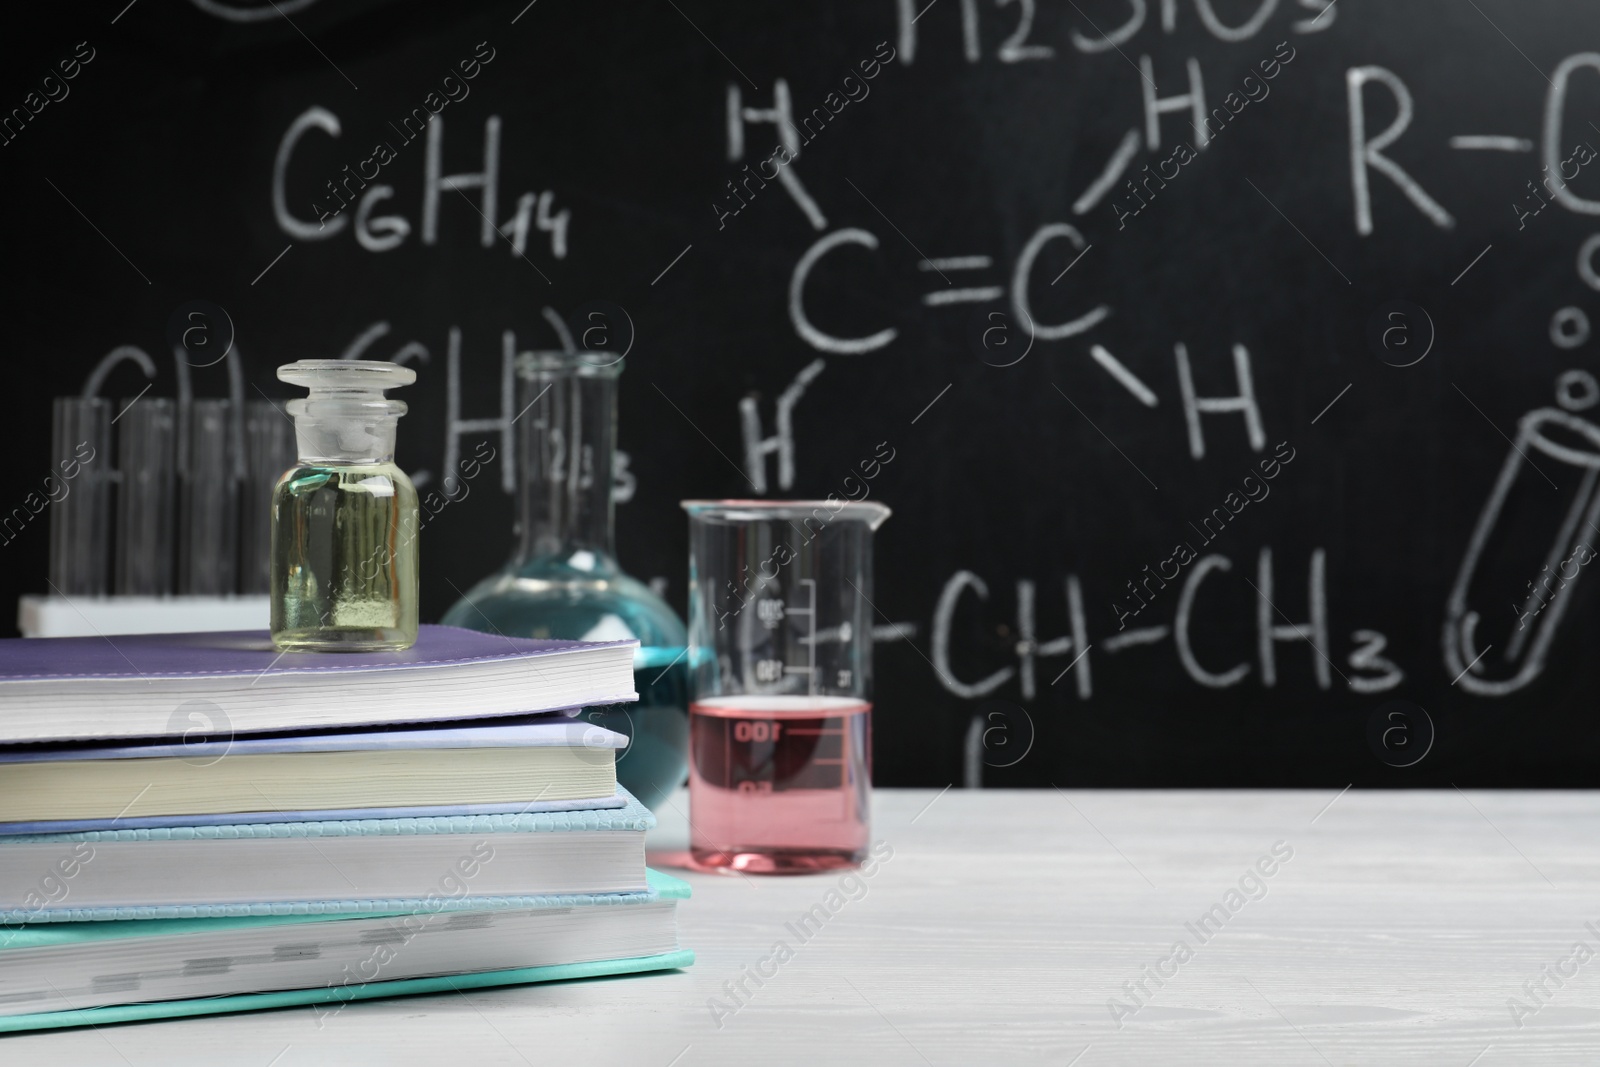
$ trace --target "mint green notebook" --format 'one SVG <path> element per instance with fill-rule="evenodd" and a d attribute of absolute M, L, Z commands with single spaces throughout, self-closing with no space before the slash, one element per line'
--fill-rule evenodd
<path fill-rule="evenodd" d="M 446 993 L 480 988 L 631 974 L 682 968 L 694 963 L 693 951 L 679 949 L 642 956 L 337 985 L 333 975 L 325 985 L 268 992 L 163 1000 L 17 1015 L 0 1015 L 0 1033 L 173 1018 L 287 1007 L 332 1004 L 394 996 Z M 347 915 L 230 917 L 210 919 L 59 923 L 21 929 L 8 947 L 20 950 L 105 943 L 144 937 L 167 937 L 211 933 L 234 933 L 268 929 L 293 933 L 348 919 L 375 920 L 383 916 Z M 655 900 L 641 903 L 598 903 L 588 906 L 603 909 L 632 909 L 689 898 L 688 884 L 654 870 L 647 872 Z M 507 913 L 456 913 L 441 917 L 460 924 L 463 914 L 503 916 Z M 0 968 L 6 967 L 5 951 L 0 950 Z"/>
<path fill-rule="evenodd" d="M 640 973 L 689 967 L 696 957 L 689 949 L 654 956 L 373 983 L 336 989 L 325 987 L 213 998 L 158 1002 L 36 1014 L 0 1017 L 0 1033 L 164 1019 L 330 1003 L 409 995 L 446 993 L 471 989 Z"/>

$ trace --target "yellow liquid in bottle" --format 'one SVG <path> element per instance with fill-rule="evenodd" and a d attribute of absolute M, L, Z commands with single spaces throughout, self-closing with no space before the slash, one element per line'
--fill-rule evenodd
<path fill-rule="evenodd" d="M 356 651 L 405 649 L 415 643 L 418 633 L 418 496 L 411 482 L 396 465 L 386 463 L 353 465 L 301 465 L 286 473 L 275 488 L 272 509 L 272 550 L 271 631 L 275 646 L 288 651 Z"/>

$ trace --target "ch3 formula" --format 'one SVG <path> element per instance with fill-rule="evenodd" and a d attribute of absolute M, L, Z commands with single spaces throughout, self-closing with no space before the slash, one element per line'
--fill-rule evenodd
<path fill-rule="evenodd" d="M 1037 625 L 1039 586 L 1032 578 L 1017 579 L 1012 621 L 1004 630 L 1015 638 L 1011 662 L 976 676 L 961 676 L 953 662 L 957 618 L 975 611 L 989 619 L 996 599 L 984 578 L 968 570 L 957 571 L 945 582 L 934 611 L 930 660 L 942 688 L 964 699 L 981 699 L 1015 682 L 1024 701 L 1072 676 L 1072 686 L 1081 701 L 1094 698 L 1095 658 L 1147 653 L 1168 641 L 1184 672 L 1197 685 L 1218 690 L 1243 685 L 1253 678 L 1264 688 L 1273 688 L 1292 671 L 1307 669 L 1319 690 L 1330 690 L 1338 679 L 1351 691 L 1363 695 L 1385 692 L 1401 685 L 1406 673 L 1384 655 L 1389 639 L 1380 631 L 1362 628 L 1351 631 L 1348 644 L 1336 644 L 1327 593 L 1327 552 L 1315 547 L 1307 559 L 1304 593 L 1299 595 L 1286 580 L 1280 588 L 1272 546 L 1262 546 L 1257 553 L 1253 575 L 1236 570 L 1232 558 L 1218 552 L 1198 556 L 1181 579 L 1169 583 L 1159 578 L 1145 583 L 1146 594 L 1153 599 L 1166 595 L 1172 622 L 1118 630 L 1090 625 L 1102 615 L 1086 610 L 1084 588 L 1078 575 L 1069 573 L 1060 587 L 1067 611 L 1068 633 L 1041 638 Z M 1216 628 L 1211 603 L 1229 591 L 1215 588 L 1224 581 L 1240 584 L 1254 607 L 1255 648 L 1241 648 L 1227 662 L 1203 663 L 1194 643 L 1195 633 Z M 1280 664 L 1280 649 L 1302 645 L 1304 668 Z M 1304 604 L 1300 619 L 1290 613 L 1296 604 Z"/>

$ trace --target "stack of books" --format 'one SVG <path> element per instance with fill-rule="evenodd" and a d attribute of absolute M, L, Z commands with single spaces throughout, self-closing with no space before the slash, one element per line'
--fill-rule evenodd
<path fill-rule="evenodd" d="M 677 943 L 675 907 L 689 887 L 645 867 L 644 836 L 654 817 L 616 783 L 615 762 L 626 738 L 572 716 L 582 707 L 633 700 L 633 642 L 532 641 L 426 625 L 415 647 L 400 653 L 278 654 L 262 632 L 0 641 L 0 1032 L 301 1005 L 327 1016 L 352 999 L 679 968 L 694 961 Z"/>

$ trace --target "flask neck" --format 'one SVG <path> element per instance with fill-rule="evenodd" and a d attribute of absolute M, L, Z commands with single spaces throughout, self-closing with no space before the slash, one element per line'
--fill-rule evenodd
<path fill-rule="evenodd" d="M 545 562 L 599 575 L 616 571 L 612 491 L 616 422 L 617 368 L 598 371 L 581 363 L 548 358 L 524 364 L 520 369 L 519 467 L 517 564 Z"/>

